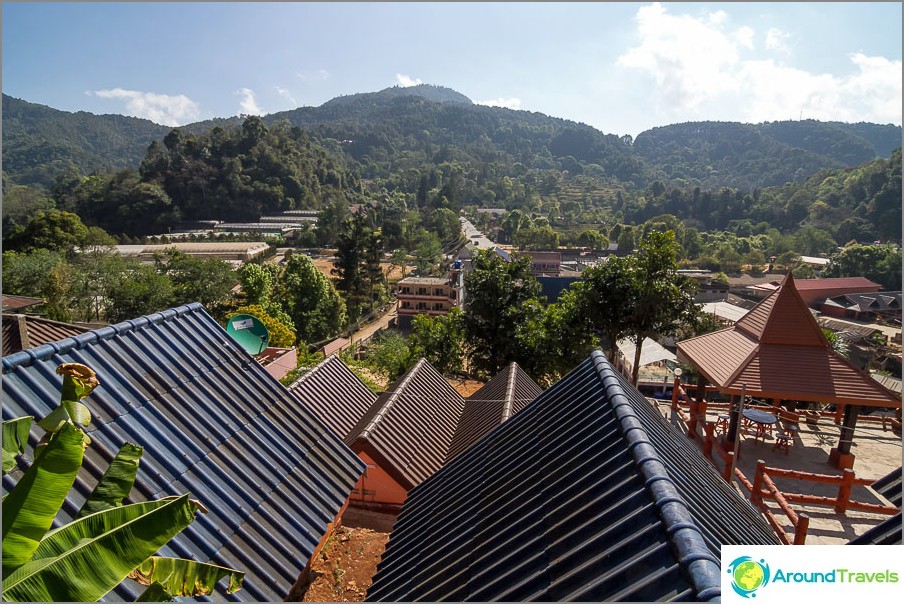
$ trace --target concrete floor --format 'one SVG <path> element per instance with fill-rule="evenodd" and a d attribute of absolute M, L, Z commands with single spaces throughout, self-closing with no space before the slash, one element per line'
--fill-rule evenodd
<path fill-rule="evenodd" d="M 839 476 L 843 473 L 829 464 L 829 452 L 839 444 L 839 428 L 830 417 L 823 417 L 815 427 L 801 421 L 790 451 L 773 450 L 774 440 L 755 441 L 752 437 L 741 437 L 737 466 L 749 481 L 753 482 L 757 460 L 763 460 L 767 466 L 825 475 Z M 902 437 L 879 423 L 860 421 L 856 428 L 851 450 L 855 457 L 853 469 L 857 478 L 876 480 L 902 466 Z M 805 513 L 811 518 L 805 544 L 844 544 L 891 516 L 850 510 L 843 514 L 836 513 L 832 507 L 792 503 L 791 508 L 798 513 Z M 774 482 L 781 492 L 836 497 L 839 486 L 787 478 L 775 478 Z M 850 500 L 883 505 L 890 504 L 868 487 L 855 486 Z M 674 415 L 670 408 L 670 401 L 648 399 L 655 404 L 662 414 L 686 434 L 686 427 Z M 768 503 L 786 532 L 794 534 L 792 524 L 773 501 Z M 707 410 L 707 421 L 714 422 L 723 410 Z M 735 481 L 735 485 L 741 495 L 749 500 L 750 492 Z M 724 466 L 717 455 L 716 468 L 721 471 Z"/>

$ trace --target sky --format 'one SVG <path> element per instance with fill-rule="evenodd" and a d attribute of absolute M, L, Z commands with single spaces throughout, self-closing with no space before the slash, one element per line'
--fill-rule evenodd
<path fill-rule="evenodd" d="M 590 125 L 606 133 L 633 136 L 652 127 L 691 121 L 713 120 L 751 123 L 803 119 L 902 124 L 902 3 L 824 3 L 585 3 L 191 2 L 2 2 L 2 6 L 2 91 L 10 96 L 62 110 L 131 115 L 171 127 L 216 117 L 272 113 L 304 106 L 318 106 L 338 96 L 422 83 L 449 87 L 479 103 L 537 112 Z"/>

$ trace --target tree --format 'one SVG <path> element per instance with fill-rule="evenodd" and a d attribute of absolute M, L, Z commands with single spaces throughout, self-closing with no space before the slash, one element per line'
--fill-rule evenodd
<path fill-rule="evenodd" d="M 615 359 L 618 352 L 617 342 L 632 332 L 631 322 L 632 308 L 638 294 L 636 290 L 636 282 L 633 278 L 632 262 L 630 257 L 610 256 L 606 262 L 589 268 L 584 271 L 582 280 L 572 285 L 573 295 L 571 302 L 576 309 L 577 323 L 585 326 L 587 330 L 598 333 L 610 359 Z"/>
<path fill-rule="evenodd" d="M 655 338 L 674 335 L 683 325 L 695 325 L 699 311 L 694 301 L 696 283 L 691 279 L 676 272 L 678 247 L 672 230 L 664 233 L 653 231 L 642 237 L 639 249 L 631 258 L 633 286 L 637 296 L 631 307 L 630 323 L 632 337 L 636 345 L 632 376 L 632 384 L 637 385 L 642 344 L 645 337 Z"/>
<path fill-rule="evenodd" d="M 4 252 L 2 261 L 3 293 L 35 297 L 45 300 L 42 310 L 50 319 L 67 322 L 72 320 L 73 303 L 72 294 L 72 267 L 65 259 L 62 253 L 43 249 L 38 249 L 29 254 L 13 252 Z"/>
<path fill-rule="evenodd" d="M 536 278 L 531 274 L 529 256 L 518 257 L 507 263 L 492 250 L 479 250 L 472 260 L 473 270 L 465 276 L 465 287 L 468 294 L 465 300 L 464 315 L 464 326 L 472 368 L 479 373 L 494 375 L 512 361 L 528 364 L 529 354 L 519 342 L 519 332 L 527 325 L 536 323 L 542 310 L 538 298 L 540 286 Z M 522 333 L 521 342 L 526 339 Z"/>
<path fill-rule="evenodd" d="M 175 249 L 170 249 L 163 255 L 158 255 L 155 261 L 158 271 L 170 277 L 173 288 L 173 305 L 200 302 L 212 315 L 217 316 L 231 295 L 231 291 L 238 281 L 235 272 L 229 264 L 221 260 L 213 259 L 200 259 L 192 257 Z"/>
<path fill-rule="evenodd" d="M 335 266 L 330 273 L 336 276 L 336 289 L 343 292 L 345 296 L 349 320 L 354 322 L 361 316 L 363 309 L 368 302 L 368 280 L 365 265 L 367 258 L 367 245 L 370 233 L 367 227 L 365 215 L 359 213 L 348 218 L 344 223 L 338 239 Z"/>
<path fill-rule="evenodd" d="M 235 315 L 242 314 L 247 314 L 256 317 L 267 328 L 269 335 L 269 346 L 281 348 L 288 348 L 294 346 L 297 338 L 295 332 L 289 327 L 276 318 L 270 315 L 268 311 L 259 304 L 239 306 L 235 311 Z"/>
<path fill-rule="evenodd" d="M 124 274 L 119 282 L 112 284 L 108 290 L 107 321 L 114 323 L 136 318 L 140 316 L 164 310 L 172 306 L 173 292 L 173 286 L 170 278 L 166 275 L 158 273 L 153 266 L 138 265 L 130 269 L 128 273 Z"/>
<path fill-rule="evenodd" d="M 45 249 L 53 251 L 69 251 L 82 243 L 88 233 L 87 227 L 83 224 L 79 216 L 73 213 L 54 210 L 36 212 L 21 231 L 16 232 L 5 244 L 6 248 L 12 251 L 33 251 L 37 249 Z"/>
<path fill-rule="evenodd" d="M 441 315 L 433 317 L 424 314 L 415 316 L 412 322 L 412 331 L 409 337 L 409 348 L 413 359 L 424 358 L 438 371 L 447 376 L 463 371 L 465 337 L 463 316 L 460 308 L 454 306 L 448 315 Z"/>
<path fill-rule="evenodd" d="M 60 405 L 37 424 L 47 432 L 35 449 L 32 463 L 3 500 L 2 521 L 3 601 L 95 601 L 106 594 L 128 576 L 150 586 L 140 599 L 172 600 L 173 596 L 208 596 L 221 578 L 229 577 L 229 594 L 239 590 L 245 574 L 240 571 L 192 560 L 157 557 L 154 553 L 195 520 L 195 514 L 205 508 L 186 495 L 123 505 L 132 489 L 143 448 L 137 445 L 125 442 L 73 521 L 51 531 L 51 526 L 77 477 L 89 439 L 81 428 L 90 424 L 92 414 L 80 401 L 100 385 L 93 370 L 82 364 L 66 363 L 56 369 L 63 377 Z M 24 454 L 33 417 L 25 417 L 3 422 L 3 475 L 15 468 L 16 456 Z"/>
<path fill-rule="evenodd" d="M 823 272 L 823 277 L 864 277 L 881 285 L 888 291 L 900 291 L 902 287 L 902 254 L 900 246 L 894 244 L 868 245 L 854 244 L 846 247 L 831 257 L 830 262 Z"/>
<path fill-rule="evenodd" d="M 390 382 L 399 378 L 416 362 L 417 358 L 412 356 L 406 339 L 401 335 L 395 332 L 384 332 L 377 337 L 367 356 L 369 363 L 387 375 Z"/>
<path fill-rule="evenodd" d="M 311 343 L 320 341 L 338 334 L 346 322 L 346 309 L 344 303 L 333 285 L 321 271 L 317 269 L 312 260 L 304 254 L 294 254 L 289 259 L 279 277 L 276 294 L 276 298 L 294 324 L 299 341 Z"/>
<path fill-rule="evenodd" d="M 439 238 L 434 234 L 424 230 L 415 250 L 414 254 L 416 258 L 416 268 L 419 276 L 427 276 L 433 274 L 436 267 L 442 259 L 442 247 Z"/>

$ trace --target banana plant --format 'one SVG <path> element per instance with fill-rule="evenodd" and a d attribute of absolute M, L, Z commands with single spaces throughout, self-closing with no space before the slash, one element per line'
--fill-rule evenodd
<path fill-rule="evenodd" d="M 135 480 L 143 448 L 132 443 L 124 444 L 72 522 L 51 531 L 52 523 L 72 487 L 90 440 L 80 427 L 90 424 L 91 414 L 81 400 L 100 384 L 92 369 L 72 362 L 56 369 L 64 377 L 60 405 L 37 424 L 48 431 L 35 450 L 34 461 L 4 499 L 2 513 L 2 598 L 6 601 L 95 601 L 129 577 L 148 587 L 138 600 L 147 601 L 171 600 L 176 596 L 210 595 L 219 579 L 229 577 L 228 594 L 240 589 L 245 574 L 237 570 L 191 560 L 160 557 L 155 553 L 207 509 L 186 495 L 124 505 Z M 15 466 L 17 456 L 24 453 L 32 418 L 26 417 L 3 422 L 4 475 Z"/>

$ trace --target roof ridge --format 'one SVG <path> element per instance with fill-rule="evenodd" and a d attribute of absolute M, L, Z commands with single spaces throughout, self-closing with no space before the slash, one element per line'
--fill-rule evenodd
<path fill-rule="evenodd" d="M 422 357 L 405 375 L 394 389 L 378 411 L 363 430 L 361 430 L 355 438 L 360 439 L 367 438 L 369 435 L 377 426 L 383 418 L 394 405 L 414 376 L 419 373 L 422 367 L 427 363 L 426 359 Z"/>
<path fill-rule="evenodd" d="M 118 335 L 135 331 L 148 325 L 155 325 L 174 318 L 199 311 L 205 312 L 202 304 L 198 302 L 190 303 L 115 324 L 102 327 L 56 342 L 45 344 L 35 348 L 17 352 L 2 359 L 3 372 L 19 366 L 29 366 L 38 361 L 45 360 L 56 354 L 64 354 L 74 350 L 80 350 L 98 341 L 106 340 Z"/>
<path fill-rule="evenodd" d="M 341 361 L 335 354 L 331 354 L 323 360 L 306 372 L 286 388 L 291 389 L 295 388 L 301 384 L 311 376 L 319 371 L 334 359 Z"/>
<path fill-rule="evenodd" d="M 512 361 L 506 369 L 509 373 L 507 381 L 506 391 L 503 405 L 501 421 L 503 422 L 510 418 L 512 414 L 512 409 L 514 402 L 514 389 L 518 371 L 519 368 L 516 362 Z"/>
<path fill-rule="evenodd" d="M 708 549 L 703 535 L 685 501 L 633 408 L 618 376 L 611 364 L 601 351 L 595 350 L 590 354 L 598 378 L 606 393 L 638 469 L 645 480 L 645 487 L 657 508 L 676 557 L 681 567 L 685 570 L 695 589 L 697 600 L 705 601 L 719 599 L 721 592 L 721 561 L 716 559 Z"/>

